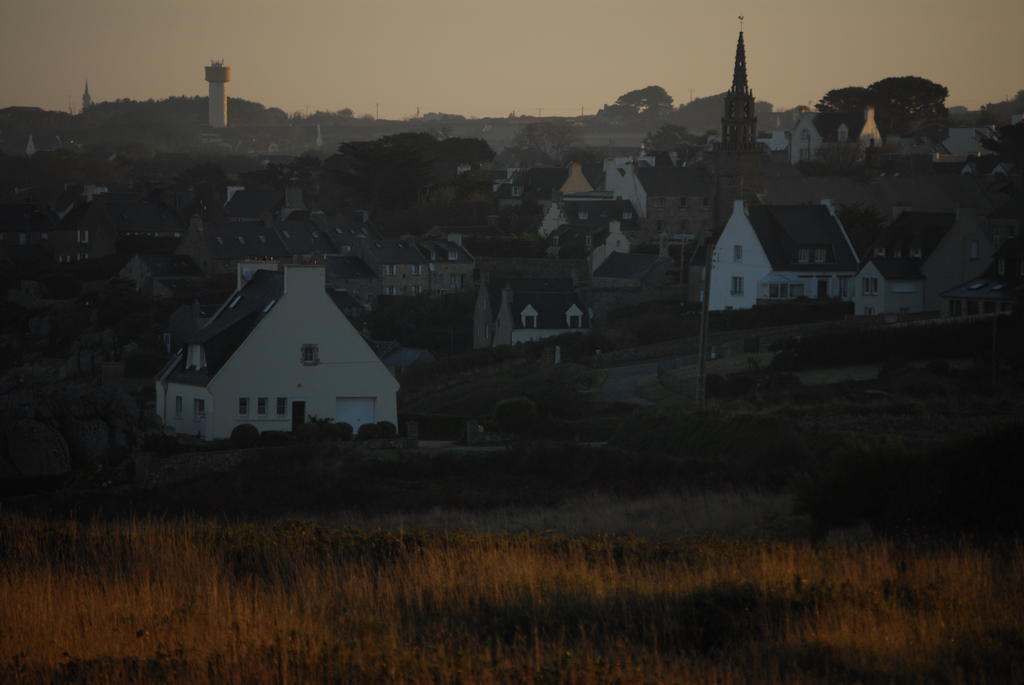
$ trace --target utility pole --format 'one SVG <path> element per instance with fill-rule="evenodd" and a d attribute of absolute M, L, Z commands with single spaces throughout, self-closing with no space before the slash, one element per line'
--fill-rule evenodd
<path fill-rule="evenodd" d="M 539 119 L 542 115 L 542 109 L 544 108 L 539 107 L 537 109 L 538 113 L 538 117 Z"/>
<path fill-rule="evenodd" d="M 379 120 L 379 103 L 375 103 L 375 120 Z"/>
<path fill-rule="evenodd" d="M 703 410 L 707 407 L 706 386 L 708 350 L 709 344 L 709 307 L 711 280 L 715 249 L 717 241 L 709 234 L 706 244 L 705 266 L 699 330 L 698 357 L 698 366 L 696 396 L 696 401 L 699 409 Z"/>

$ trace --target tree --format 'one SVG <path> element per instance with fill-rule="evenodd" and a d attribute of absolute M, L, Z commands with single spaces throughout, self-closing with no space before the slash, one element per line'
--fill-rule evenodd
<path fill-rule="evenodd" d="M 853 86 L 828 91 L 815 106 L 819 112 L 842 112 L 863 110 L 867 105 L 873 105 L 872 94 L 869 88 Z"/>
<path fill-rule="evenodd" d="M 941 129 L 949 115 L 944 103 L 949 94 L 946 87 L 923 78 L 914 76 L 888 77 L 866 87 L 848 87 L 830 90 L 819 101 L 817 108 L 820 112 L 851 111 L 861 110 L 869 105 L 875 108 L 875 118 L 881 132 L 885 136 L 892 134 L 904 135 L 918 129 L 926 129 L 931 136 L 941 135 Z"/>
<path fill-rule="evenodd" d="M 673 151 L 682 153 L 688 156 L 692 146 L 699 145 L 702 141 L 699 137 L 691 135 L 684 126 L 666 123 L 661 125 L 655 132 L 648 132 L 644 140 L 645 150 L 656 152 L 669 152 Z"/>
<path fill-rule="evenodd" d="M 579 144 L 579 136 L 572 124 L 567 121 L 557 120 L 529 123 L 517 133 L 514 143 L 517 147 L 535 148 L 556 159 L 561 159 L 565 151 L 574 146 Z"/>
<path fill-rule="evenodd" d="M 858 255 L 864 255 L 869 247 L 875 242 L 881 234 L 882 228 L 885 223 L 885 218 L 877 208 L 856 203 L 851 204 L 839 204 L 836 209 L 836 213 L 847 233 Z"/>
<path fill-rule="evenodd" d="M 1019 165 L 1024 165 L 1024 121 L 1013 125 L 1002 126 L 998 129 L 996 138 L 985 138 L 980 142 L 984 147 L 1009 158 Z"/>
<path fill-rule="evenodd" d="M 664 114 L 671 111 L 673 102 L 672 98 L 661 86 L 651 85 L 644 88 L 638 89 L 625 93 L 616 100 L 615 106 L 629 108 L 636 114 L 647 115 L 653 115 Z"/>

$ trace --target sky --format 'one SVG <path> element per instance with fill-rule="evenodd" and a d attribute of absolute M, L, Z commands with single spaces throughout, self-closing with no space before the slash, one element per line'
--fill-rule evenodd
<path fill-rule="evenodd" d="M 870 83 L 889 76 L 918 75 L 949 87 L 948 105 L 975 107 L 1011 96 L 1024 87 L 1024 0 L 745 0 L 245 0 L 0 0 L 0 107 L 19 105 L 78 111 L 85 80 L 95 101 L 207 94 L 202 67 L 219 58 L 234 71 L 228 94 L 281 108 L 288 112 L 351 109 L 395 120 L 436 111 L 476 116 L 591 114 L 625 92 L 648 85 L 663 86 L 678 103 L 724 91 L 730 86 L 739 15 L 743 15 L 750 85 L 756 96 L 782 109 L 816 102 L 829 89 Z"/>

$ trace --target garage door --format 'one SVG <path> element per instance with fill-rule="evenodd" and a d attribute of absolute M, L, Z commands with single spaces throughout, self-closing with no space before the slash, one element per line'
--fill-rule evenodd
<path fill-rule="evenodd" d="M 375 398 L 371 397 L 345 398 L 340 397 L 336 399 L 335 421 L 348 423 L 357 431 L 362 424 L 375 422 Z"/>

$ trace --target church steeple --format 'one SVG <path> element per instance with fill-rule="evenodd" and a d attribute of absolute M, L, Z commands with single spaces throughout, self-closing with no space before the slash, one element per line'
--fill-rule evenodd
<path fill-rule="evenodd" d="M 746 60 L 744 38 L 743 32 L 741 27 L 738 39 L 735 59 L 733 79 L 731 90 L 732 93 L 743 94 L 747 94 L 749 90 L 747 79 Z"/>
<path fill-rule="evenodd" d="M 745 43 L 741 15 L 740 20 L 740 30 L 737 43 L 732 84 L 724 99 L 724 115 L 722 119 L 722 141 L 718 148 L 724 152 L 738 153 L 759 152 L 759 146 L 756 140 L 757 129 L 754 97 L 748 83 Z"/>
<path fill-rule="evenodd" d="M 86 79 L 84 91 L 82 97 L 82 112 L 89 108 L 93 105 L 93 101 L 89 92 L 88 82 Z"/>

